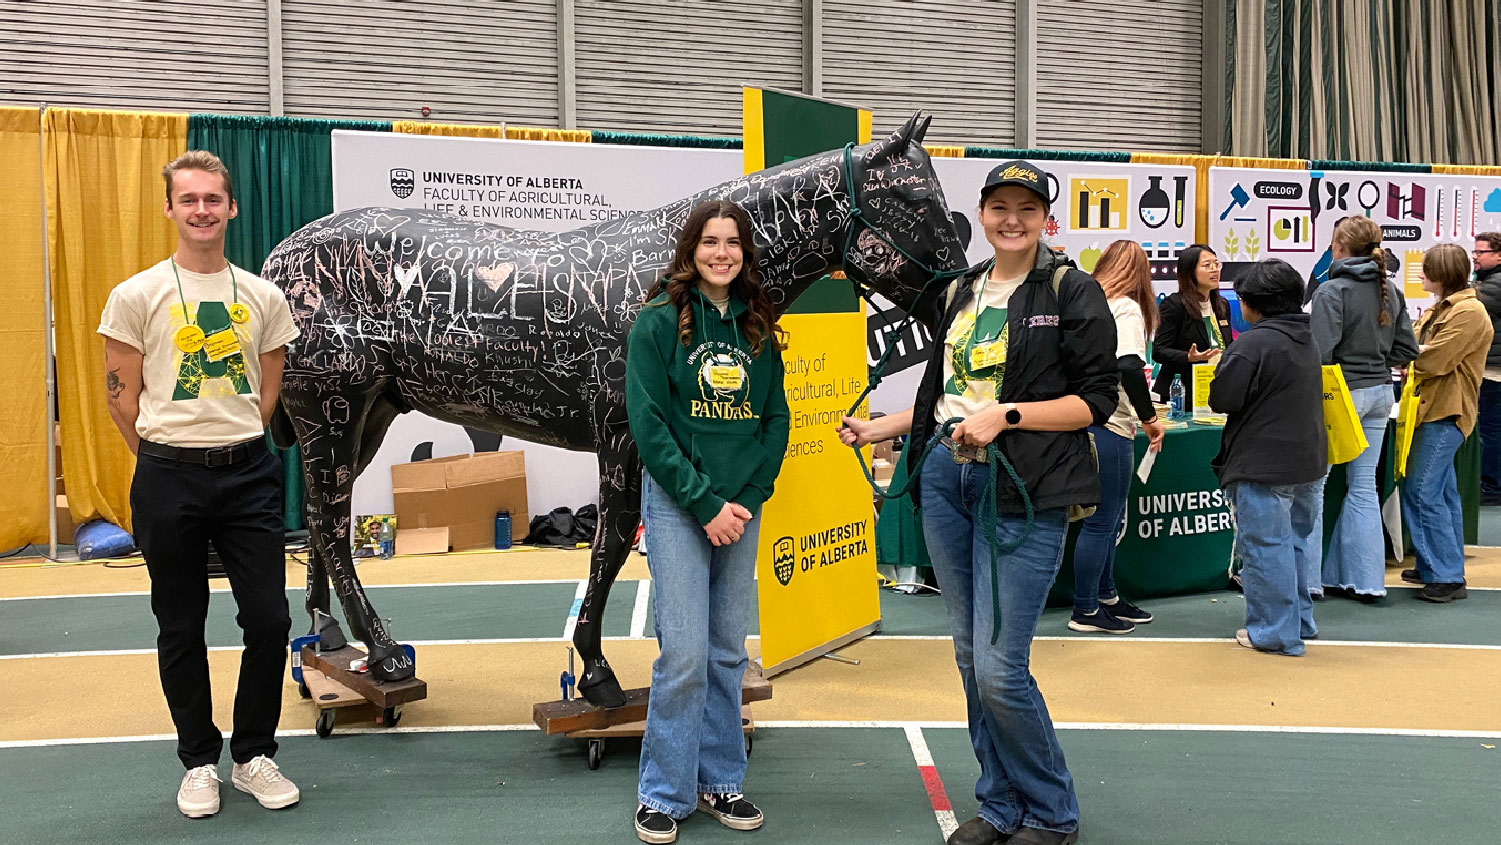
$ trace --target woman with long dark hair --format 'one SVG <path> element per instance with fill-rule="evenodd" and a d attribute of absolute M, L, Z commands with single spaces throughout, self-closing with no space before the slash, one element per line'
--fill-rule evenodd
<path fill-rule="evenodd" d="M 1468 283 L 1472 265 L 1464 248 L 1454 244 L 1440 244 L 1426 251 L 1422 265 L 1423 288 L 1439 300 L 1421 316 L 1416 328 L 1419 352 L 1407 377 L 1420 379 L 1417 386 L 1421 400 L 1401 491 L 1403 517 L 1412 537 L 1417 567 L 1401 572 L 1404 581 L 1424 585 L 1417 597 L 1438 604 L 1466 597 L 1463 519 L 1454 464 L 1455 454 L 1474 427 L 1478 412 L 1478 395 L 1494 330 L 1487 312 Z"/>
<path fill-rule="evenodd" d="M 690 211 L 665 278 L 652 289 L 629 335 L 626 379 L 629 426 L 643 462 L 642 512 L 650 537 L 649 565 L 655 594 L 655 624 L 661 653 L 654 664 L 646 728 L 642 746 L 635 827 L 641 841 L 664 844 L 676 840 L 677 822 L 699 809 L 737 831 L 759 828 L 763 814 L 741 793 L 747 760 L 741 724 L 741 692 L 754 583 L 760 508 L 771 495 L 788 442 L 790 416 L 783 389 L 784 338 L 758 273 L 750 220 L 743 209 L 728 201 L 709 201 Z"/>
<path fill-rule="evenodd" d="M 1094 514 L 1084 519 L 1073 554 L 1074 610 L 1067 626 L 1073 631 L 1118 634 L 1131 634 L 1136 624 L 1151 623 L 1154 615 L 1118 595 L 1113 575 L 1117 535 L 1125 514 L 1134 457 L 1134 443 L 1138 424 L 1149 434 L 1151 451 L 1161 450 L 1166 429 L 1157 418 L 1144 372 L 1147 341 L 1156 326 L 1158 314 L 1152 291 L 1149 261 L 1142 247 L 1136 241 L 1117 240 L 1106 249 L 1093 274 L 1105 294 L 1116 329 L 1117 343 L 1116 354 L 1121 383 L 1117 405 L 1107 423 L 1088 428 L 1097 452 L 1100 476 L 1100 502 Z"/>
<path fill-rule="evenodd" d="M 1180 253 L 1177 264 L 1179 291 L 1165 298 L 1160 305 L 1161 320 L 1153 344 L 1152 357 L 1160 366 L 1153 389 L 1163 402 L 1168 401 L 1173 378 L 1178 376 L 1183 384 L 1185 400 L 1184 410 L 1188 411 L 1194 403 L 1192 368 L 1195 364 L 1213 362 L 1232 339 L 1228 303 L 1219 292 L 1221 264 L 1211 247 L 1195 243 Z"/>
<path fill-rule="evenodd" d="M 1088 427 L 1105 423 L 1117 403 L 1116 329 L 1100 285 L 1039 240 L 1050 208 L 1047 173 L 1028 161 L 999 163 L 989 174 L 980 192 L 979 221 L 995 255 L 952 284 L 925 315 L 935 339 L 913 410 L 868 421 L 845 417 L 842 441 L 858 446 L 910 431 L 914 451 L 938 440 L 919 467 L 913 498 L 921 507 L 925 539 L 948 611 L 957 665 L 967 700 L 970 738 L 980 766 L 978 816 L 958 827 L 947 845 L 1067 845 L 1078 840 L 1079 810 L 1074 785 L 1041 693 L 1030 671 L 1030 645 L 1049 592 L 1061 565 L 1071 506 L 1092 506 L 1100 501 L 1100 477 L 1090 446 Z M 1002 456 L 1021 484 L 1000 464 Z"/>
<path fill-rule="evenodd" d="M 1327 553 L 1309 557 L 1308 585 L 1313 599 L 1337 592 L 1370 604 L 1385 595 L 1385 551 L 1376 476 L 1393 401 L 1391 368 L 1405 366 L 1419 354 L 1401 288 L 1387 277 L 1381 226 L 1365 216 L 1350 216 L 1337 222 L 1331 238 L 1332 263 L 1328 281 L 1316 287 L 1312 301 L 1311 330 L 1324 364 L 1339 364 L 1369 445 L 1358 457 L 1346 464 L 1347 491 L 1334 526 Z"/>

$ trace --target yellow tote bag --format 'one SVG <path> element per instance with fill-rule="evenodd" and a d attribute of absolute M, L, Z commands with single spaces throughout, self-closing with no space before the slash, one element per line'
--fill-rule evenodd
<path fill-rule="evenodd" d="M 1360 418 L 1339 365 L 1324 365 L 1322 369 L 1324 421 L 1328 437 L 1328 464 L 1345 464 L 1357 457 L 1369 446 Z"/>
<path fill-rule="evenodd" d="M 1419 394 L 1419 380 L 1416 375 L 1409 374 L 1400 399 L 1396 430 L 1397 451 L 1394 477 L 1399 480 L 1405 477 L 1405 470 L 1416 428 L 1420 401 Z"/>

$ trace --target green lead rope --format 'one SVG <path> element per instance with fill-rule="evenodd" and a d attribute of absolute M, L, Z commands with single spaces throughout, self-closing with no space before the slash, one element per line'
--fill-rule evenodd
<path fill-rule="evenodd" d="M 994 645 L 998 640 L 1001 616 L 997 570 L 1000 557 L 1018 549 L 1029 536 L 1035 521 L 1034 506 L 1023 481 L 1005 456 L 993 442 L 986 445 L 987 461 L 987 476 L 977 508 L 978 516 L 990 553 L 993 620 L 990 643 Z M 952 436 L 953 429 L 964 419 L 953 417 L 946 420 L 925 445 L 915 464 L 909 463 L 907 476 L 897 489 L 882 490 L 875 480 L 859 447 L 853 447 L 864 476 L 875 494 L 886 500 L 908 497 L 918 481 L 921 468 L 932 451 L 939 443 L 942 436 Z M 1002 542 L 997 535 L 997 466 L 1003 467 L 1020 494 L 1025 510 L 1025 522 L 1022 530 L 1014 540 Z"/>

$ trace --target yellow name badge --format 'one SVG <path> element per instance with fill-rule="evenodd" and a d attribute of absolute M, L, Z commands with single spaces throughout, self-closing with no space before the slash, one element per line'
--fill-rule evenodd
<path fill-rule="evenodd" d="M 970 349 L 969 361 L 971 370 L 975 371 L 1004 364 L 1006 359 L 1006 343 L 1000 340 L 975 345 Z"/>
<path fill-rule="evenodd" d="M 224 329 L 207 337 L 203 347 L 208 361 L 216 362 L 240 352 L 241 350 L 237 337 L 232 329 Z"/>
<path fill-rule="evenodd" d="M 741 368 L 737 366 L 711 366 L 709 371 L 710 385 L 717 390 L 735 391 L 741 388 L 743 380 L 743 374 Z"/>

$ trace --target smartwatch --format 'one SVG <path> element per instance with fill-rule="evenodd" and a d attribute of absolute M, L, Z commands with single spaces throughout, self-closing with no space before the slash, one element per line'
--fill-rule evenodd
<path fill-rule="evenodd" d="M 1022 417 L 1015 403 L 1004 403 L 1006 409 L 1005 420 L 1008 426 L 1013 428 L 1020 425 Z"/>

